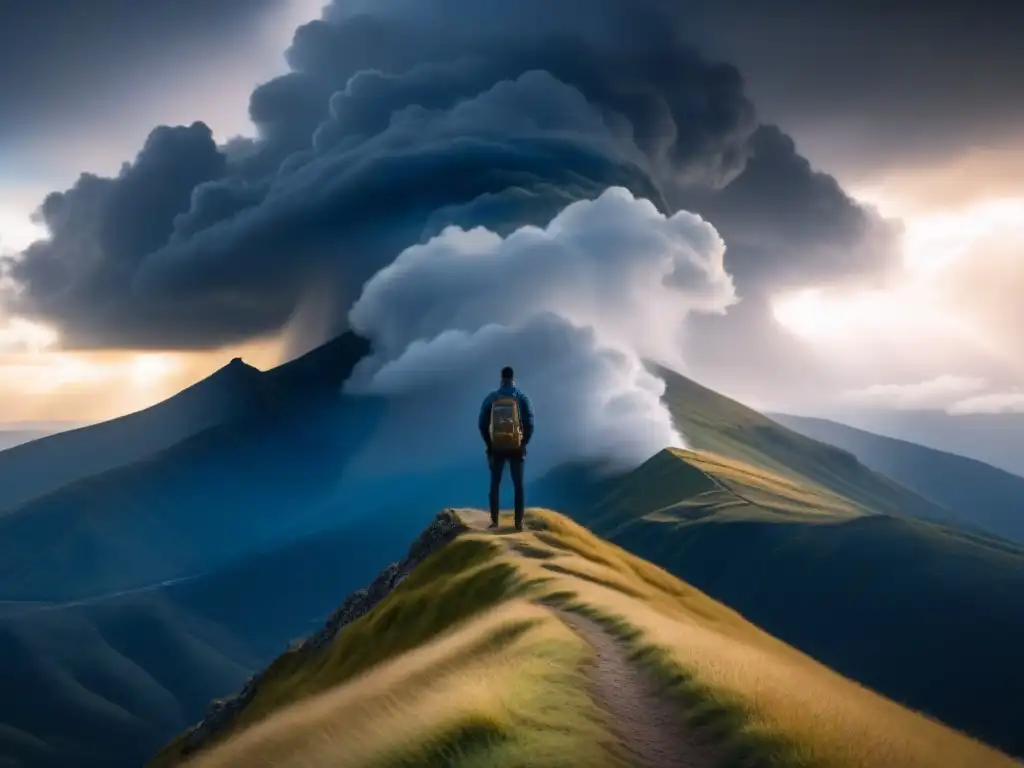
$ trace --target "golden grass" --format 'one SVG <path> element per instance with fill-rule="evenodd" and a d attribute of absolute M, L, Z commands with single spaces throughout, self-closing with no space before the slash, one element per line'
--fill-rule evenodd
<path fill-rule="evenodd" d="M 458 514 L 475 529 L 438 553 L 373 612 L 343 632 L 311 671 L 293 670 L 285 676 L 296 688 L 281 687 L 254 724 L 189 763 L 194 768 L 254 766 L 385 768 L 422 765 L 474 768 L 624 766 L 621 753 L 588 695 L 584 667 L 592 650 L 544 606 L 557 606 L 586 613 L 604 623 L 664 685 L 666 695 L 678 700 L 680 713 L 719 740 L 724 766 L 796 768 L 1011 768 L 1015 763 L 998 752 L 856 685 L 760 630 L 729 609 L 657 567 L 597 537 L 562 516 L 543 510 L 529 510 L 524 533 L 487 533 L 485 514 L 466 510 Z M 500 584 L 501 592 L 474 593 L 481 584 Z M 481 576 L 497 568 L 506 575 L 494 583 Z"/>
<path fill-rule="evenodd" d="M 589 528 L 613 538 L 641 522 L 686 525 L 736 519 L 781 522 L 838 523 L 865 514 L 862 509 L 848 500 L 812 483 L 798 483 L 791 478 L 710 452 L 679 449 L 667 449 L 660 452 L 618 482 L 600 503 L 586 513 Z"/>
<path fill-rule="evenodd" d="M 620 561 L 614 573 L 604 574 L 607 580 L 633 576 L 632 584 L 664 593 L 639 600 L 588 579 L 550 586 L 562 592 L 562 604 L 603 621 L 632 648 L 638 661 L 649 665 L 697 721 L 722 736 L 726 765 L 858 768 L 982 768 L 1015 765 L 1003 754 L 857 685 L 751 625 L 729 609 L 683 584 L 662 570 L 598 538 L 559 515 L 538 512 L 549 528 L 548 535 L 571 543 L 571 548 L 599 551 L 606 562 Z M 591 576 L 598 566 L 588 558 Z"/>
<path fill-rule="evenodd" d="M 676 449 L 670 449 L 671 454 L 706 473 L 725 488 L 747 501 L 773 511 L 786 512 L 818 518 L 829 517 L 839 520 L 862 515 L 862 511 L 848 500 L 812 483 L 805 482 L 799 483 L 789 477 L 711 452 Z"/>
<path fill-rule="evenodd" d="M 478 616 L 474 622 L 377 667 L 343 685 L 294 705 L 190 763 L 193 768 L 227 768 L 237 766 L 256 768 L 322 768 L 424 766 L 471 768 L 512 768 L 527 765 L 543 768 L 573 768 L 582 764 L 602 768 L 625 767 L 588 696 L 581 667 L 590 652 L 583 642 L 547 611 L 518 600 Z"/>

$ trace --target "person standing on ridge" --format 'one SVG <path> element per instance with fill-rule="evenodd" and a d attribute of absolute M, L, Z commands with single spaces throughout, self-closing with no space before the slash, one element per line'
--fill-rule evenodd
<path fill-rule="evenodd" d="M 486 396 L 480 410 L 478 424 L 481 435 L 485 443 L 490 472 L 490 486 L 489 499 L 491 523 L 490 528 L 498 528 L 500 486 L 507 461 L 514 488 L 515 530 L 522 530 L 525 504 L 523 473 L 526 448 L 534 433 L 534 415 L 531 403 L 527 395 L 515 386 L 513 368 L 507 366 L 502 369 L 499 388 Z"/>

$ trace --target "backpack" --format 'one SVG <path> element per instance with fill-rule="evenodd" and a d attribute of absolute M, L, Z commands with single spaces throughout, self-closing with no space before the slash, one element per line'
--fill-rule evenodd
<path fill-rule="evenodd" d="M 520 416 L 518 399 L 514 396 L 503 396 L 494 400 L 491 407 L 490 434 L 492 449 L 496 452 L 516 452 L 522 448 L 523 432 Z"/>

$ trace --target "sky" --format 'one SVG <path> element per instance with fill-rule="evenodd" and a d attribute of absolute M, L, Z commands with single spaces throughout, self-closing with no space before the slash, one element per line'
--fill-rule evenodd
<path fill-rule="evenodd" d="M 129 0 L 108 0 L 96 5 L 63 0 L 17 1 L 0 5 L 0 211 L 0 253 L 18 251 L 47 232 L 32 216 L 49 191 L 70 187 L 82 171 L 111 176 L 136 153 L 154 126 L 204 120 L 220 140 L 255 132 L 247 114 L 249 94 L 256 85 L 288 70 L 283 55 L 297 26 L 319 15 L 322 0 L 154 0 L 145 4 Z M 0 303 L 0 423 L 46 420 L 95 421 L 146 407 L 192 383 L 239 355 L 257 367 L 269 367 L 281 359 L 280 344 L 273 339 L 242 343 L 223 350 L 184 353 L 172 347 L 165 350 L 104 349 L 85 351 L 65 351 L 53 326 L 13 316 Z"/>
<path fill-rule="evenodd" d="M 100 4 L 14 0 L 0 6 L 0 250 L 8 255 L 0 282 L 0 422 L 107 418 L 154 403 L 238 356 L 264 368 L 340 330 L 364 283 L 405 248 L 450 224 L 488 227 L 503 238 L 521 226 L 545 226 L 566 205 L 615 185 L 652 199 L 664 214 L 692 210 L 720 234 L 736 299 L 702 306 L 703 293 L 685 292 L 686 313 L 663 311 L 668 343 L 645 351 L 713 387 L 767 410 L 812 413 L 837 408 L 932 408 L 957 413 L 1024 411 L 1024 102 L 1024 6 L 1013 0 L 965 2 L 692 2 L 599 0 L 590 4 L 383 0 L 370 7 L 358 0 L 338 0 L 321 16 L 320 0 L 113 0 Z M 637 347 L 636 335 L 607 342 L 617 349 Z"/>

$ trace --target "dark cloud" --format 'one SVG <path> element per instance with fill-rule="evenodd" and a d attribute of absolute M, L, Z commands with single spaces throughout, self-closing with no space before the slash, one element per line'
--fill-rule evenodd
<path fill-rule="evenodd" d="M 98 110 L 97 91 L 134 79 L 155 63 L 196 54 L 196 46 L 212 43 L 240 30 L 285 0 L 104 0 L 98 3 L 79 0 L 6 0 L 0 3 L 0 134 L 16 136 L 47 120 L 65 117 L 73 104 L 77 112 Z"/>
<path fill-rule="evenodd" d="M 224 176 L 227 158 L 216 147 L 210 130 L 200 122 L 187 127 L 159 127 L 152 132 L 133 163 L 125 164 L 116 179 L 83 174 L 69 191 L 49 194 L 36 214 L 52 236 L 29 247 L 20 259 L 7 262 L 8 274 L 29 292 L 9 299 L 6 308 L 48 318 L 58 318 L 71 346 L 98 346 L 132 339 L 132 328 L 161 327 L 165 345 L 187 345 L 211 323 L 225 339 L 240 340 L 268 329 L 252 319 L 254 314 L 248 310 L 243 296 L 226 296 L 216 303 L 203 296 L 187 297 L 171 304 L 158 300 L 140 301 L 133 297 L 130 284 L 144 257 L 166 244 L 173 233 L 175 218 L 188 211 L 194 194 L 202 198 L 203 185 Z"/>
<path fill-rule="evenodd" d="M 738 0 L 691 0 L 691 38 L 705 51 L 735 63 L 744 74 L 754 101 L 765 117 L 815 141 L 815 156 L 843 163 L 843 171 L 854 176 L 906 164 L 935 162 L 970 147 L 1019 138 L 1024 124 L 1024 44 L 1024 3 L 1014 0 L 903 0 L 896 2 L 774 0 L 760 4 Z"/>
<path fill-rule="evenodd" d="M 138 160 L 117 179 L 82 178 L 72 190 L 47 200 L 43 212 L 53 240 L 32 246 L 11 272 L 22 288 L 17 308 L 61 327 L 74 345 L 207 346 L 277 329 L 288 320 L 309 288 L 334 291 L 338 323 L 364 281 L 405 247 L 451 224 L 485 225 L 502 235 L 523 224 L 546 224 L 567 202 L 596 197 L 608 186 L 623 186 L 667 211 L 683 204 L 708 216 L 727 236 L 726 266 L 735 273 L 741 296 L 804 273 L 816 276 L 872 272 L 884 260 L 884 248 L 864 245 L 874 234 L 871 215 L 855 206 L 830 177 L 814 172 L 779 129 L 759 128 L 736 68 L 701 57 L 685 40 L 691 24 L 683 5 L 652 0 L 566 0 L 556 4 L 540 0 L 381 0 L 371 4 L 337 3 L 319 20 L 299 29 L 287 57 L 293 71 L 254 90 L 249 108 L 259 138 L 216 149 L 200 125 L 185 129 L 191 140 L 151 141 Z M 176 169 L 170 180 L 146 171 L 159 166 Z"/>
<path fill-rule="evenodd" d="M 684 191 L 672 202 L 700 212 L 714 224 L 729 245 L 727 263 L 747 295 L 853 277 L 879 278 L 897 265 L 895 248 L 899 231 L 899 223 L 883 219 L 877 212 L 852 200 L 832 175 L 814 169 L 806 158 L 800 155 L 793 140 L 776 126 L 760 126 L 750 140 L 750 157 L 742 174 L 723 189 L 712 194 Z"/>

